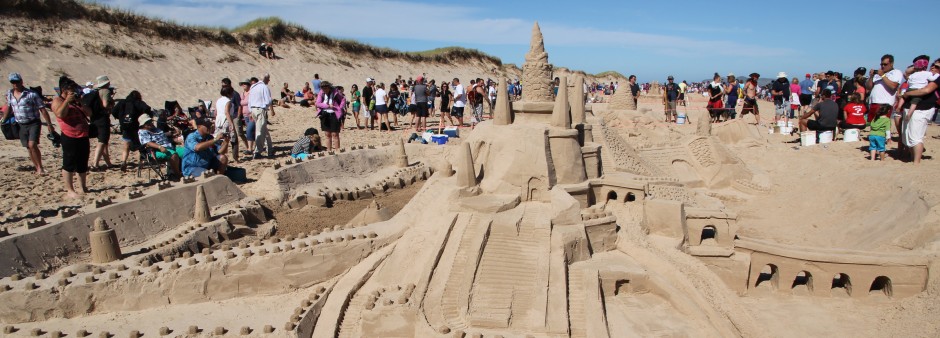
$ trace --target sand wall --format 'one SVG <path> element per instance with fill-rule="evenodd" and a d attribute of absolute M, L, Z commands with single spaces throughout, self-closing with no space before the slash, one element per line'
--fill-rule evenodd
<path fill-rule="evenodd" d="M 3 238 L 0 242 L 0 277 L 5 277 L 15 273 L 27 274 L 51 269 L 72 262 L 75 254 L 87 253 L 90 248 L 88 234 L 94 223 L 94 219 L 100 217 L 116 232 L 121 246 L 125 247 L 137 244 L 163 231 L 171 229 L 193 218 L 196 186 L 200 185 L 204 187 L 209 205 L 213 207 L 237 201 L 245 196 L 227 177 L 217 176 L 205 180 L 201 179 L 195 183 L 177 185 L 168 189 L 148 194 L 138 198 L 114 203 L 100 208 L 88 207 L 77 215 L 55 223 Z"/>

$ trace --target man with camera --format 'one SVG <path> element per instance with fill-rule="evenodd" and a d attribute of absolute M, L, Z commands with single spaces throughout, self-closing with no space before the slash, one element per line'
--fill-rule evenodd
<path fill-rule="evenodd" d="M 217 173 L 224 174 L 227 168 L 228 160 L 225 154 L 226 153 L 230 142 L 228 134 L 223 134 L 222 139 L 216 139 L 211 136 L 212 130 L 214 126 L 211 121 L 202 121 L 197 124 L 196 132 L 192 132 L 186 138 L 182 158 L 181 172 L 185 176 L 199 176 L 207 170 L 213 170 Z"/>
<path fill-rule="evenodd" d="M 41 153 L 39 147 L 39 138 L 42 123 L 44 119 L 50 134 L 55 132 L 55 128 L 51 122 L 49 112 L 45 107 L 41 95 L 24 86 L 22 76 L 17 73 L 10 73 L 8 79 L 13 88 L 6 93 L 7 107 L 1 120 L 6 121 L 12 113 L 19 128 L 19 138 L 22 146 L 27 148 L 31 162 L 34 166 L 36 174 L 42 175 L 46 173 L 42 165 Z"/>

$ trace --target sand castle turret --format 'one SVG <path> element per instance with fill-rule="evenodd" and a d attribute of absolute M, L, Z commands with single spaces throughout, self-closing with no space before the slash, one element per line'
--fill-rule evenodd
<path fill-rule="evenodd" d="M 586 118 L 584 96 L 584 80 L 583 76 L 577 75 L 574 80 L 572 90 L 569 94 L 569 102 L 571 109 L 571 119 L 573 125 L 580 125 L 585 123 Z"/>
<path fill-rule="evenodd" d="M 557 95 L 555 99 L 555 104 L 552 113 L 551 125 L 554 127 L 566 129 L 571 129 L 571 119 L 569 113 L 571 108 L 568 101 L 567 76 L 560 76 L 560 84 Z"/>
<path fill-rule="evenodd" d="M 462 188 L 467 188 L 475 186 L 477 184 L 470 145 L 468 142 L 464 142 L 463 147 L 462 145 L 458 157 L 458 166 L 457 170 L 458 178 L 458 186 Z"/>
<path fill-rule="evenodd" d="M 511 118 L 511 108 L 508 95 L 507 79 L 503 79 L 499 81 L 496 104 L 494 114 L 493 123 L 496 125 L 508 125 L 512 123 Z"/>
<path fill-rule="evenodd" d="M 396 159 L 397 166 L 401 168 L 408 167 L 409 164 L 403 140 L 399 138 L 397 141 L 398 145 L 397 150 L 398 148 L 398 153 Z"/>
<path fill-rule="evenodd" d="M 203 185 L 199 185 L 196 189 L 195 209 L 194 214 L 194 220 L 199 223 L 205 223 L 211 221 L 211 216 L 210 211 L 204 189 Z"/>
<path fill-rule="evenodd" d="M 543 37 L 537 22 L 535 22 L 532 31 L 532 35 L 530 43 L 530 49 L 525 58 L 521 83 L 523 88 L 522 97 L 522 101 L 533 102 L 552 102 L 552 66 L 548 61 L 548 55 L 545 51 Z"/>
<path fill-rule="evenodd" d="M 95 223 L 93 229 L 89 234 L 89 241 L 91 248 L 91 257 L 93 263 L 108 263 L 122 258 L 122 256 L 115 230 L 109 228 L 104 220 L 100 217 L 95 219 Z"/>
<path fill-rule="evenodd" d="M 633 100 L 635 99 L 630 88 L 628 83 L 627 85 L 616 91 L 612 96 L 609 103 L 608 108 L 611 110 L 636 110 L 637 108 L 636 102 Z"/>

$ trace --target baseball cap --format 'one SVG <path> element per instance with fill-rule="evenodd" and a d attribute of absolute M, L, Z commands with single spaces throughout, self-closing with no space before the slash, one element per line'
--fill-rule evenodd
<path fill-rule="evenodd" d="M 806 78 L 810 78 L 811 76 L 812 75 L 808 73 L 806 74 L 805 75 Z"/>
<path fill-rule="evenodd" d="M 8 79 L 11 82 L 23 81 L 21 76 L 19 73 L 14 72 L 9 74 Z"/>
<path fill-rule="evenodd" d="M 670 74 L 667 78 L 667 80 L 674 80 L 674 77 L 671 75 Z"/>
<path fill-rule="evenodd" d="M 374 82 L 374 79 L 370 77 L 368 77 L 364 80 L 367 82 Z"/>
<path fill-rule="evenodd" d="M 855 75 L 859 75 L 860 74 L 864 75 L 867 71 L 868 70 L 864 67 L 858 67 L 854 72 Z"/>

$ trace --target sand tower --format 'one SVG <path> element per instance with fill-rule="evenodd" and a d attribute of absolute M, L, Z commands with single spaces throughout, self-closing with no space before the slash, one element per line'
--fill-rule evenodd
<path fill-rule="evenodd" d="M 408 158 L 406 153 L 404 144 L 403 140 L 399 138 L 397 142 L 397 147 L 396 147 L 398 151 L 396 159 L 397 166 L 401 168 L 408 167 L 409 163 L 408 162 Z"/>
<path fill-rule="evenodd" d="M 89 240 L 91 248 L 92 263 L 108 263 L 122 258 L 122 256 L 119 243 L 114 229 L 110 229 L 102 218 L 96 218 L 93 230 L 89 234 Z"/>
<path fill-rule="evenodd" d="M 201 185 L 196 188 L 196 195 L 194 211 L 194 220 L 199 223 L 205 223 L 211 221 L 211 216 L 207 200 L 204 189 L 205 188 Z"/>
<path fill-rule="evenodd" d="M 546 102 L 552 100 L 552 81 L 551 76 L 553 67 L 548 61 L 548 55 L 545 50 L 543 37 L 537 22 L 535 22 L 532 29 L 532 36 L 530 42 L 530 49 L 525 57 L 525 61 L 523 65 L 523 73 L 521 83 L 524 89 L 522 95 L 522 100 L 532 102 Z"/>

